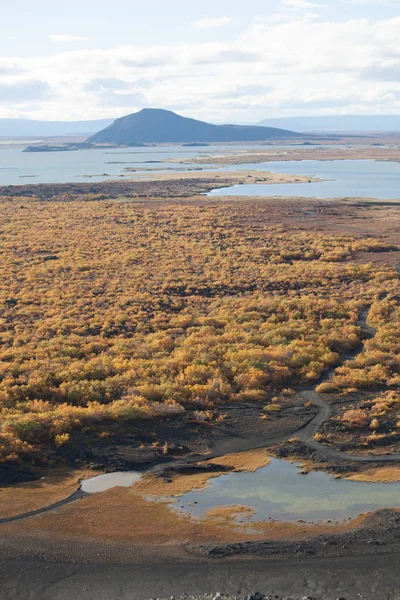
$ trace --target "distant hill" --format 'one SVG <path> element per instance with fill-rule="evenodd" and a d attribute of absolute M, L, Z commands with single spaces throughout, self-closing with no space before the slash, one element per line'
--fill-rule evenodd
<path fill-rule="evenodd" d="M 307 133 L 322 132 L 338 133 L 349 132 L 396 132 L 400 131 L 400 116 L 396 115 L 344 115 L 340 116 L 322 116 L 300 117 L 274 118 L 261 121 L 258 125 L 269 127 L 279 127 L 293 129 L 299 132 Z"/>
<path fill-rule="evenodd" d="M 99 131 L 110 125 L 114 119 L 107 119 L 71 122 L 65 121 L 40 121 L 24 119 L 6 119 L 2 118 L 0 121 L 0 137 L 48 137 L 79 136 L 90 135 Z"/>
<path fill-rule="evenodd" d="M 303 136 L 294 132 L 281 129 L 259 126 L 223 125 L 215 125 L 197 120 L 182 117 L 170 111 L 158 109 L 144 109 L 139 112 L 118 119 L 110 126 L 91 137 L 87 142 L 96 143 L 112 143 L 126 145 L 137 143 L 188 143 L 259 141 L 288 138 L 298 138 Z"/>

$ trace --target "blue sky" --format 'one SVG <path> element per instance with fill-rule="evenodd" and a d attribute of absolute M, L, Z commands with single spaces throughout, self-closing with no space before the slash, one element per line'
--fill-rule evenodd
<path fill-rule="evenodd" d="M 2 7 L 0 26 L 0 53 L 4 56 L 10 55 L 27 56 L 37 52 L 49 54 L 56 50 L 48 37 L 54 33 L 90 38 L 91 42 L 86 47 L 111 48 L 121 44 L 151 44 L 179 42 L 213 41 L 232 38 L 258 17 L 267 17 L 277 11 L 280 3 L 275 0 L 202 0 L 194 3 L 187 0 L 151 1 L 146 2 L 134 0 L 69 0 L 63 3 L 52 0 L 21 0 L 10 2 Z M 400 1 L 345 2 L 338 0 L 312 2 L 320 6 L 311 9 L 329 21 L 344 21 L 349 19 L 366 18 L 374 20 L 400 16 Z M 227 15 L 233 19 L 227 28 L 193 30 L 191 23 L 202 18 Z"/>
<path fill-rule="evenodd" d="M 120 116 L 147 106 L 158 106 L 175 110 L 183 114 L 216 121 L 256 121 L 265 117 L 306 114 L 393 113 L 400 111 L 400 0 L 250 0 L 244 1 L 220 0 L 147 2 L 131 0 L 71 0 L 62 4 L 47 0 L 15 0 L 2 7 L 0 26 L 0 117 L 20 117 L 54 119 L 75 119 Z"/>

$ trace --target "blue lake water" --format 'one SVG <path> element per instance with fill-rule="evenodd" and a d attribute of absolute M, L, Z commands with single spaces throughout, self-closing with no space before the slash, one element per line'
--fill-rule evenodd
<path fill-rule="evenodd" d="M 271 463 L 255 472 L 232 472 L 210 480 L 210 486 L 202 490 L 195 490 L 185 494 L 176 501 L 175 508 L 189 513 L 194 517 L 199 518 L 204 516 L 208 510 L 221 506 L 241 505 L 255 509 L 257 513 L 248 520 L 253 521 L 263 521 L 271 519 L 294 522 L 301 519 L 307 522 L 328 521 L 339 521 L 381 508 L 400 508 L 400 483 L 374 483 L 356 482 L 343 479 L 336 479 L 326 472 L 312 472 L 307 475 L 300 475 L 298 469 L 300 465 L 284 460 L 272 459 Z"/>
<path fill-rule="evenodd" d="M 230 170 L 255 170 L 287 174 L 305 175 L 322 179 L 322 182 L 310 183 L 276 184 L 244 184 L 212 191 L 208 196 L 254 196 L 259 197 L 282 196 L 292 196 L 312 198 L 334 198 L 365 197 L 381 199 L 396 200 L 400 199 L 400 163 L 370 160 L 321 161 L 311 160 L 305 161 L 271 162 L 259 164 L 249 164 L 229 167 Z"/>
<path fill-rule="evenodd" d="M 100 181 L 111 180 L 128 175 L 125 169 L 129 167 L 136 168 L 151 168 L 169 158 L 192 158 L 208 151 L 216 151 L 211 148 L 174 148 L 170 147 L 144 148 L 83 150 L 68 152 L 24 153 L 21 149 L 0 147 L 0 185 L 18 185 L 40 183 L 62 183 Z M 170 164 L 175 168 L 177 168 L 177 164 Z M 170 165 L 162 164 L 163 168 Z"/>
<path fill-rule="evenodd" d="M 0 185 L 17 185 L 41 183 L 61 183 L 103 181 L 117 179 L 121 177 L 134 178 L 136 174 L 127 172 L 126 168 L 143 169 L 161 169 L 170 168 L 174 170 L 185 170 L 202 169 L 204 165 L 184 165 L 168 162 L 168 159 L 191 159 L 198 156 L 206 156 L 210 154 L 253 149 L 258 150 L 267 148 L 263 146 L 234 146 L 184 147 L 160 146 L 156 147 L 136 148 L 83 150 L 67 152 L 26 153 L 20 148 L 9 148 L 0 146 Z"/>
<path fill-rule="evenodd" d="M 155 173 L 161 173 L 166 169 L 177 171 L 200 170 L 213 172 L 217 170 L 224 171 L 253 170 L 286 174 L 304 175 L 324 180 L 317 183 L 270 184 L 244 184 L 212 191 L 208 196 L 254 196 L 258 197 L 283 196 L 334 198 L 367 197 L 381 199 L 396 200 L 400 199 L 400 163 L 369 160 L 323 161 L 312 160 L 306 161 L 271 162 L 223 167 L 213 164 L 211 155 L 227 152 L 252 150 L 265 150 L 266 146 L 255 146 L 160 147 L 85 150 L 70 152 L 24 153 L 21 148 L 5 148 L 0 146 L 0 185 L 15 185 L 41 183 L 59 183 L 103 181 L 138 177 L 150 168 Z M 200 156 L 210 156 L 210 163 L 201 165 L 169 162 L 175 159 L 191 159 Z M 126 169 L 136 170 L 131 172 Z"/>

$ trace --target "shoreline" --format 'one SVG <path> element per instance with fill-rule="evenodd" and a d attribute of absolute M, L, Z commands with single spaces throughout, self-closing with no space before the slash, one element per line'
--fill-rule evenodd
<path fill-rule="evenodd" d="M 178 538 L 163 542 L 76 535 L 53 535 L 51 531 L 22 530 L 16 531 L 14 527 L 5 527 L 0 530 L 0 542 L 2 549 L 2 560 L 43 560 L 47 562 L 65 562 L 87 564 L 106 564 L 139 565 L 151 563 L 158 564 L 203 564 L 222 563 L 234 561 L 251 561 L 261 559 L 274 562 L 278 560 L 287 561 L 300 557 L 312 559 L 321 558 L 360 557 L 371 554 L 378 556 L 390 553 L 400 553 L 400 510 L 388 509 L 380 509 L 358 519 L 356 524 L 351 524 L 341 531 L 321 531 L 293 537 L 286 534 L 275 538 L 264 534 L 255 539 L 247 539 L 245 535 L 241 541 L 232 535 L 220 540 L 210 538 L 187 540 Z"/>
<path fill-rule="evenodd" d="M 260 171 L 247 170 L 245 171 L 218 171 L 214 172 L 198 171 L 151 174 L 131 178 L 127 177 L 102 181 L 87 181 L 80 183 L 36 183 L 0 186 L 0 200 L 16 198 L 26 201 L 40 201 L 57 202 L 58 195 L 69 195 L 65 202 L 84 201 L 102 201 L 135 202 L 141 205 L 145 203 L 188 202 L 193 206 L 202 202 L 206 204 L 239 203 L 258 203 L 271 204 L 278 202 L 317 205 L 345 204 L 356 207 L 371 206 L 383 207 L 400 205 L 400 199 L 389 199 L 363 196 L 313 197 L 290 196 L 290 185 L 301 183 L 319 183 L 325 181 L 317 177 L 305 175 L 275 173 Z M 287 193 L 283 196 L 215 195 L 211 192 L 243 184 L 269 185 L 282 184 L 287 185 Z M 310 215 L 309 223 L 314 225 L 316 215 Z"/>

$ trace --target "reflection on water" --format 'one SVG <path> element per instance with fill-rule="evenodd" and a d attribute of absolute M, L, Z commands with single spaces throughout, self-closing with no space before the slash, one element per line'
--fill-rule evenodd
<path fill-rule="evenodd" d="M 117 487 L 130 487 L 141 478 L 142 474 L 138 472 L 115 472 L 97 476 L 86 480 L 82 481 L 81 486 L 82 491 L 90 494 L 102 492 Z"/>
<path fill-rule="evenodd" d="M 248 519 L 254 521 L 263 521 L 271 519 L 287 521 L 296 521 L 300 519 L 310 522 L 347 519 L 380 508 L 400 508 L 400 483 L 373 483 L 355 482 L 342 479 L 335 479 L 332 475 L 322 472 L 313 472 L 305 476 L 298 473 L 299 464 L 293 464 L 288 461 L 272 459 L 271 464 L 254 472 L 237 472 L 226 474 L 211 480 L 209 488 L 192 491 L 179 498 L 176 508 L 188 512 L 194 517 L 202 517 L 209 510 L 219 506 L 234 505 L 242 505 L 254 508 L 257 512 Z"/>
<path fill-rule="evenodd" d="M 303 175 L 319 178 L 325 181 L 310 183 L 273 184 L 248 184 L 213 190 L 208 196 L 256 196 L 260 197 L 281 196 L 287 196 L 331 198 L 367 197 L 371 198 L 395 200 L 400 199 L 400 163 L 370 160 L 350 160 L 324 161 L 310 160 L 306 161 L 272 162 L 257 164 L 249 164 L 230 167 L 230 170 L 256 170 L 275 173 Z"/>

